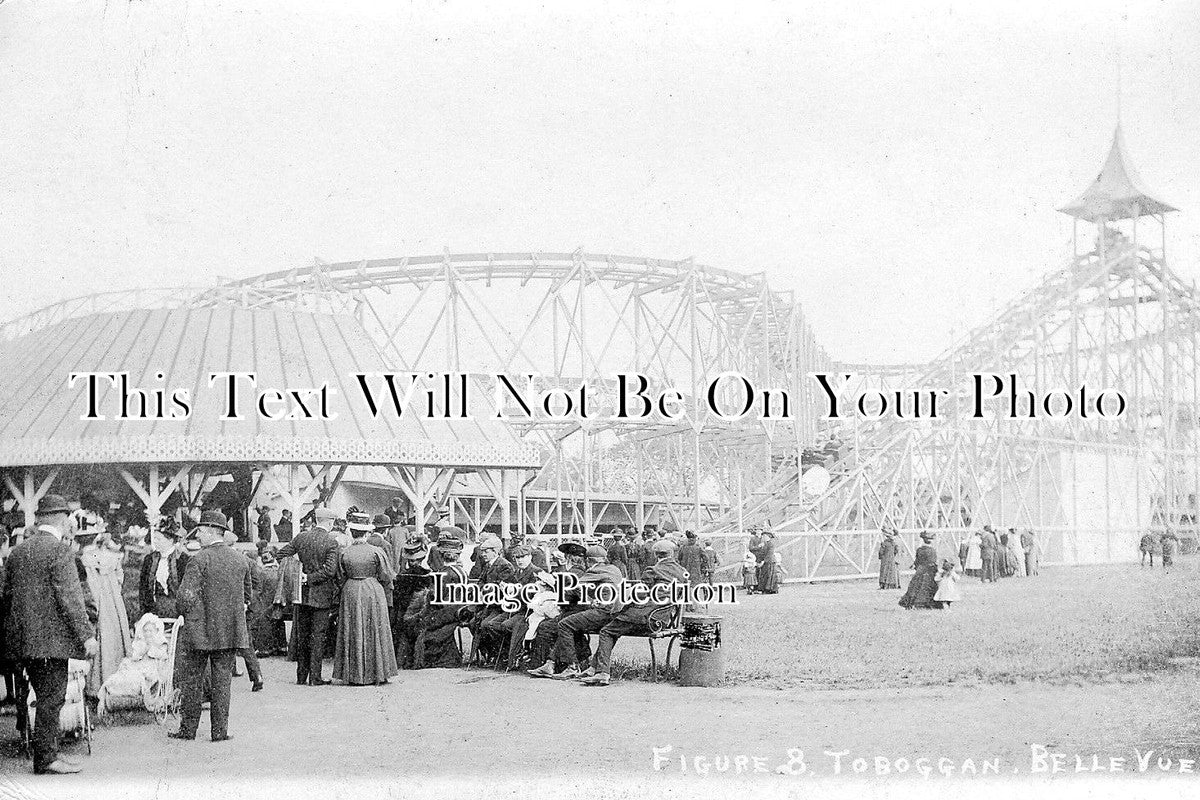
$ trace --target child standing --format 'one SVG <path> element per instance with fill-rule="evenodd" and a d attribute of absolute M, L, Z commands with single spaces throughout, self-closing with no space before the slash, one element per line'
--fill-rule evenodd
<path fill-rule="evenodd" d="M 743 589 L 749 593 L 753 593 L 757 587 L 757 561 L 755 555 L 748 551 L 744 554 L 742 570 L 743 582 Z"/>
<path fill-rule="evenodd" d="M 949 560 L 943 560 L 940 572 L 935 577 L 938 588 L 934 598 L 935 602 L 939 602 L 942 609 L 948 610 L 953 602 L 962 599 L 958 585 L 960 577 L 959 568 Z"/>

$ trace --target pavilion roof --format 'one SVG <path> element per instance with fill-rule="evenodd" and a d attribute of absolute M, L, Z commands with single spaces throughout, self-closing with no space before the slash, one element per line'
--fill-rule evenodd
<path fill-rule="evenodd" d="M 372 418 L 353 374 L 390 371 L 390 364 L 362 326 L 352 317 L 278 309 L 252 310 L 229 304 L 197 308 L 149 309 L 92 314 L 62 321 L 0 344 L 0 466 L 109 463 L 247 462 L 410 465 L 491 468 L 535 468 L 541 465 L 538 451 L 499 421 L 489 419 L 483 403 L 490 395 L 480 386 L 471 399 L 472 420 L 425 419 L 408 411 L 399 419 L 386 403 L 386 412 Z M 258 388 L 295 389 L 329 383 L 333 390 L 329 405 L 337 418 L 274 421 L 260 417 L 252 408 L 253 390 L 244 391 L 240 420 L 222 421 L 224 397 L 218 385 L 209 386 L 208 375 L 217 372 L 255 372 Z M 71 372 L 128 372 L 130 386 L 153 389 L 188 388 L 192 413 L 183 420 L 113 420 L 117 390 L 103 380 L 99 407 L 107 420 L 84 420 L 88 395 L 81 382 L 68 389 Z"/>
<path fill-rule="evenodd" d="M 1102 219 L 1111 220 L 1127 219 L 1153 214 L 1162 214 L 1178 210 L 1155 198 L 1144 186 L 1127 156 L 1122 129 L 1119 124 L 1114 131 L 1113 142 L 1104 165 L 1093 183 L 1073 202 L 1059 210 L 1063 213 L 1092 222 Z"/>

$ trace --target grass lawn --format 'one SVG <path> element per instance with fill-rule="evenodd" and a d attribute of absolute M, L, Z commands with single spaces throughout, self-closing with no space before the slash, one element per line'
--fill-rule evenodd
<path fill-rule="evenodd" d="M 907 611 L 896 604 L 903 590 L 879 590 L 874 582 L 784 586 L 778 595 L 739 597 L 739 605 L 710 608 L 724 617 L 722 631 L 727 681 L 766 687 L 878 688 L 883 686 L 1034 680 L 1065 682 L 1106 680 L 1116 676 L 1172 668 L 1172 658 L 1200 656 L 1200 639 L 1195 622 L 1200 611 L 1200 558 L 1180 559 L 1170 573 L 1133 564 L 1043 568 L 1038 578 L 1008 578 L 991 585 L 963 577 L 963 600 L 948 611 Z M 649 660 L 644 639 L 618 642 L 614 672 L 640 673 Z"/>

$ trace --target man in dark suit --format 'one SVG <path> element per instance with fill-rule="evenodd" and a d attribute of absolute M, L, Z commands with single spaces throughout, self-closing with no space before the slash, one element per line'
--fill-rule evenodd
<path fill-rule="evenodd" d="M 680 547 L 676 556 L 676 561 L 689 573 L 691 585 L 695 585 L 702 582 L 706 560 L 703 550 L 698 543 L 696 534 L 689 529 L 685 534 L 687 543 Z"/>
<path fill-rule="evenodd" d="M 504 648 L 509 654 L 509 661 L 514 662 L 521 652 L 522 641 L 514 650 L 513 633 L 519 623 L 524 621 L 529 608 L 522 602 L 521 607 L 514 611 L 505 611 L 489 616 L 482 625 L 481 634 L 489 650 L 498 647 Z M 532 549 L 521 543 L 518 547 L 510 548 L 507 554 L 514 562 L 514 575 L 506 582 L 523 586 L 536 583 L 539 571 L 532 564 Z M 520 633 L 523 638 L 526 628 L 522 628 Z"/>
<path fill-rule="evenodd" d="M 407 515 L 403 508 L 403 498 L 399 497 L 393 497 L 391 503 L 384 513 L 388 517 L 390 522 L 389 527 L 404 524 Z"/>
<path fill-rule="evenodd" d="M 236 654 L 250 645 L 246 623 L 246 610 L 252 598 L 252 583 L 247 559 L 224 543 L 224 535 L 229 529 L 225 516 L 220 511 L 205 511 L 193 532 L 199 539 L 201 550 L 189 559 L 178 597 L 178 605 L 184 617 L 182 633 L 188 644 L 184 673 L 182 723 L 178 732 L 167 734 L 172 738 L 192 741 L 196 737 L 202 702 L 202 683 L 207 668 L 211 684 L 211 740 L 217 742 L 229 740 L 228 727 L 231 681 Z"/>
<path fill-rule="evenodd" d="M 555 663 L 569 663 L 565 670 L 547 676 L 544 670 L 529 673 L 538 677 L 552 677 L 556 679 L 570 679 L 592 675 L 595 671 L 590 664 L 591 656 L 588 636 L 601 630 L 621 608 L 619 596 L 611 602 L 604 602 L 599 598 L 593 598 L 590 606 L 576 613 L 565 616 L 558 625 L 555 652 Z M 624 579 L 619 569 L 607 562 L 607 551 L 602 547 L 593 545 L 586 548 L 587 570 L 579 579 L 579 584 L 611 584 L 619 592 Z"/>
<path fill-rule="evenodd" d="M 68 673 L 68 659 L 94 657 L 99 649 L 94 630 L 88 619 L 74 556 L 67 540 L 70 510 L 63 497 L 51 494 L 42 498 L 36 511 L 37 523 L 31 535 L 13 550 L 6 565 L 0 596 L 7 623 L 8 657 L 23 664 L 37 698 L 37 714 L 32 740 L 34 772 L 38 774 L 67 774 L 80 772 L 80 766 L 58 756 L 60 712 L 65 702 Z"/>
<path fill-rule="evenodd" d="M 297 646 L 297 683 L 301 685 L 328 685 L 330 681 L 322 678 L 322 662 L 330 621 L 331 609 L 335 606 L 338 588 L 336 580 L 339 548 L 324 520 L 318 520 L 314 526 L 304 531 L 281 548 L 277 556 L 280 561 L 294 554 L 298 556 L 303 570 L 300 577 L 302 586 L 300 602 L 294 605 L 294 634 Z"/>
<path fill-rule="evenodd" d="M 606 686 L 610 684 L 610 672 L 611 654 L 616 642 L 621 636 L 649 634 L 649 618 L 651 613 L 662 605 L 650 601 L 644 604 L 632 605 L 621 610 L 600 629 L 597 649 L 594 659 L 594 675 L 584 677 L 581 682 L 585 685 Z M 661 540 L 652 547 L 659 560 L 643 574 L 643 582 L 650 588 L 660 584 L 686 584 L 690 581 L 688 572 L 675 558 L 673 545 Z"/>
<path fill-rule="evenodd" d="M 499 537 L 489 535 L 483 538 L 478 544 L 475 555 L 480 586 L 500 585 L 513 582 L 516 573 L 513 564 L 502 556 L 503 544 Z M 499 604 L 475 606 L 473 610 L 474 616 L 469 626 L 473 639 L 472 648 L 473 656 L 482 649 L 486 656 L 492 648 L 484 646 L 495 644 L 482 634 L 483 627 L 489 618 L 504 613 Z"/>
<path fill-rule="evenodd" d="M 609 563 L 617 567 L 625 578 L 630 578 L 629 557 L 623 529 L 618 525 L 612 532 L 612 540 L 607 549 Z"/>

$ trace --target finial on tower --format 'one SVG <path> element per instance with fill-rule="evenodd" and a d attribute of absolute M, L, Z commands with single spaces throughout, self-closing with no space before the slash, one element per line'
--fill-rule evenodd
<path fill-rule="evenodd" d="M 1112 145 L 1105 163 L 1095 181 L 1076 200 L 1059 210 L 1065 214 L 1094 223 L 1100 220 L 1110 221 L 1171 212 L 1177 209 L 1155 198 L 1146 190 L 1127 157 L 1122 129 L 1119 121 L 1114 132 Z"/>

